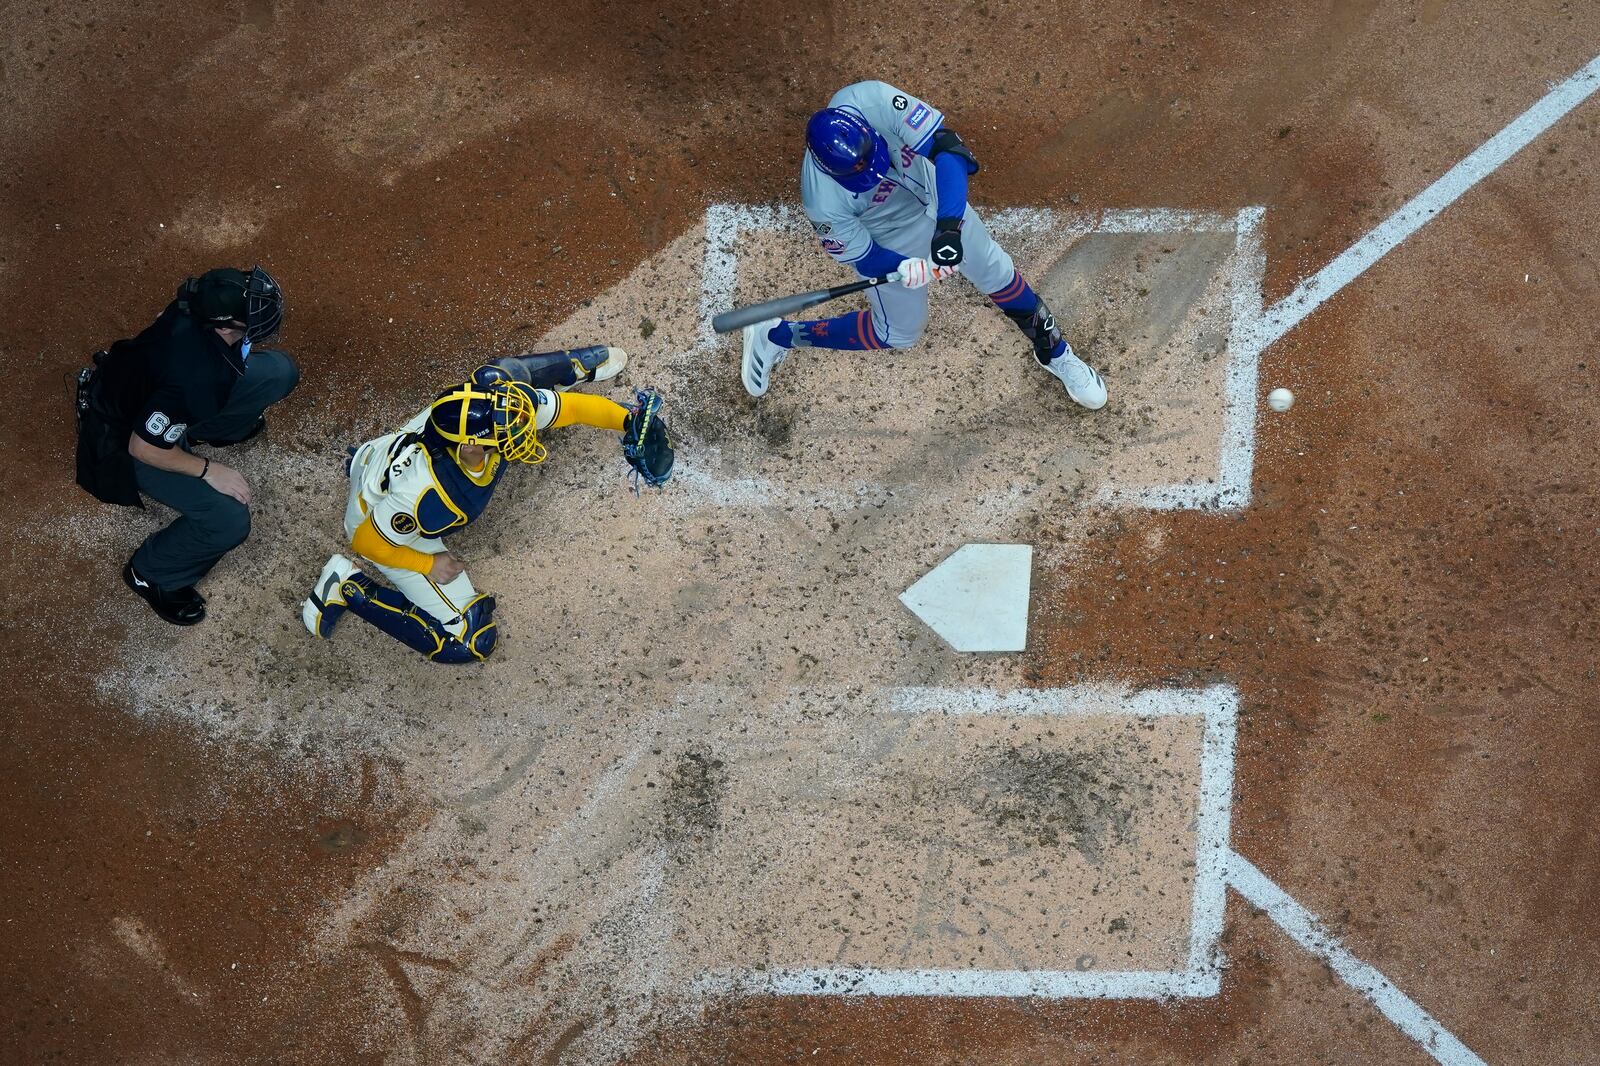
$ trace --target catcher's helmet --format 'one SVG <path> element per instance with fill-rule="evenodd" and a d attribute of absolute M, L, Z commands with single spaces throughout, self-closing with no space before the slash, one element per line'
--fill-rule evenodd
<path fill-rule="evenodd" d="M 450 388 L 439 394 L 431 406 L 426 428 L 436 436 L 454 445 L 468 444 L 497 449 L 505 459 L 531 464 L 542 462 L 548 453 L 536 436 L 536 405 L 531 389 L 515 382 L 502 382 L 487 386 L 467 382 Z"/>
<path fill-rule="evenodd" d="M 807 145 L 812 158 L 821 170 L 850 192 L 860 193 L 873 189 L 883 178 L 890 167 L 889 147 L 885 139 L 864 120 L 851 112 L 836 108 L 827 108 L 815 113 L 808 122 L 806 132 Z"/>
<path fill-rule="evenodd" d="M 284 299 L 282 291 L 272 277 L 262 268 L 256 266 L 247 272 L 234 268 L 218 268 L 186 281 L 180 291 L 180 300 L 193 317 L 213 326 L 242 328 L 251 342 L 271 337 L 277 330 L 283 317 Z"/>

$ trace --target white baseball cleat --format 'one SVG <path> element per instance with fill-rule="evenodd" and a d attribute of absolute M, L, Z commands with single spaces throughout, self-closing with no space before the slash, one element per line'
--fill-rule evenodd
<path fill-rule="evenodd" d="M 1069 346 L 1065 352 L 1044 365 L 1045 369 L 1063 383 L 1070 398 L 1079 405 L 1091 411 L 1097 411 L 1105 406 L 1108 396 L 1106 386 L 1100 374 L 1077 357 Z"/>
<path fill-rule="evenodd" d="M 787 350 L 769 339 L 768 332 L 781 322 L 781 318 L 773 318 L 745 328 L 743 332 L 742 377 L 745 386 L 750 395 L 759 398 L 767 392 L 773 372 L 788 354 Z"/>
<path fill-rule="evenodd" d="M 342 583 L 358 570 L 356 566 L 350 559 L 336 553 L 325 564 L 310 596 L 302 603 L 302 619 L 311 634 L 323 638 L 330 637 L 334 627 L 346 607 L 346 601 L 341 592 Z"/>

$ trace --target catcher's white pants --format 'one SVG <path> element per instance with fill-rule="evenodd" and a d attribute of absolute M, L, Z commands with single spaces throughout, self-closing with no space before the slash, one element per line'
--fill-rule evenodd
<path fill-rule="evenodd" d="M 461 613 L 477 594 L 468 575 L 464 572 L 444 586 L 434 582 L 426 575 L 410 570 L 390 567 L 365 559 L 365 564 L 376 570 L 418 608 L 426 613 L 458 640 L 464 640 L 466 625 Z M 364 461 L 373 450 L 364 446 L 357 454 L 351 467 L 351 485 L 344 522 L 347 543 L 353 538 L 356 530 L 368 516 L 360 494 Z M 427 554 L 437 554 L 448 550 L 441 539 L 421 537 L 410 547 Z"/>
<path fill-rule="evenodd" d="M 937 282 L 918 289 L 909 289 L 897 282 L 870 288 L 868 294 L 874 327 L 879 340 L 891 347 L 910 347 L 920 339 L 927 322 L 929 291 Z M 957 270 L 985 294 L 999 292 L 1012 283 L 1015 273 L 1013 259 L 995 240 L 974 209 L 968 204 L 961 229 L 963 259 Z M 875 242 L 908 257 L 927 257 L 937 221 L 924 215 L 909 224 L 881 232 L 868 228 Z"/>

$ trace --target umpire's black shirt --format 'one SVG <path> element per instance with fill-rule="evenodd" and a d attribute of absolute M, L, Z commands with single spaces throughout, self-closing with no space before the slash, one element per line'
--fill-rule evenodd
<path fill-rule="evenodd" d="M 210 326 L 191 317 L 175 300 L 150 327 L 133 339 L 116 343 L 101 368 L 101 394 L 109 422 L 129 428 L 154 447 L 171 448 L 181 442 L 188 428 L 218 414 L 244 369 L 238 346 L 231 346 Z"/>

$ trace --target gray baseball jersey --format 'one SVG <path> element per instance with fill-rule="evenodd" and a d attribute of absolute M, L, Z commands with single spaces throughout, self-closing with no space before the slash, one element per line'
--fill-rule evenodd
<path fill-rule="evenodd" d="M 925 102 L 880 81 L 861 81 L 837 91 L 828 106 L 855 113 L 884 137 L 889 147 L 891 168 L 877 187 L 862 193 L 850 193 L 818 167 L 808 152 L 802 165 L 801 194 L 803 207 L 826 251 L 838 261 L 849 265 L 867 254 L 872 241 L 907 255 L 925 255 L 926 249 L 896 247 L 890 236 L 912 230 L 922 219 L 936 218 L 935 167 L 925 154 L 932 137 L 944 119 L 942 113 Z"/>

